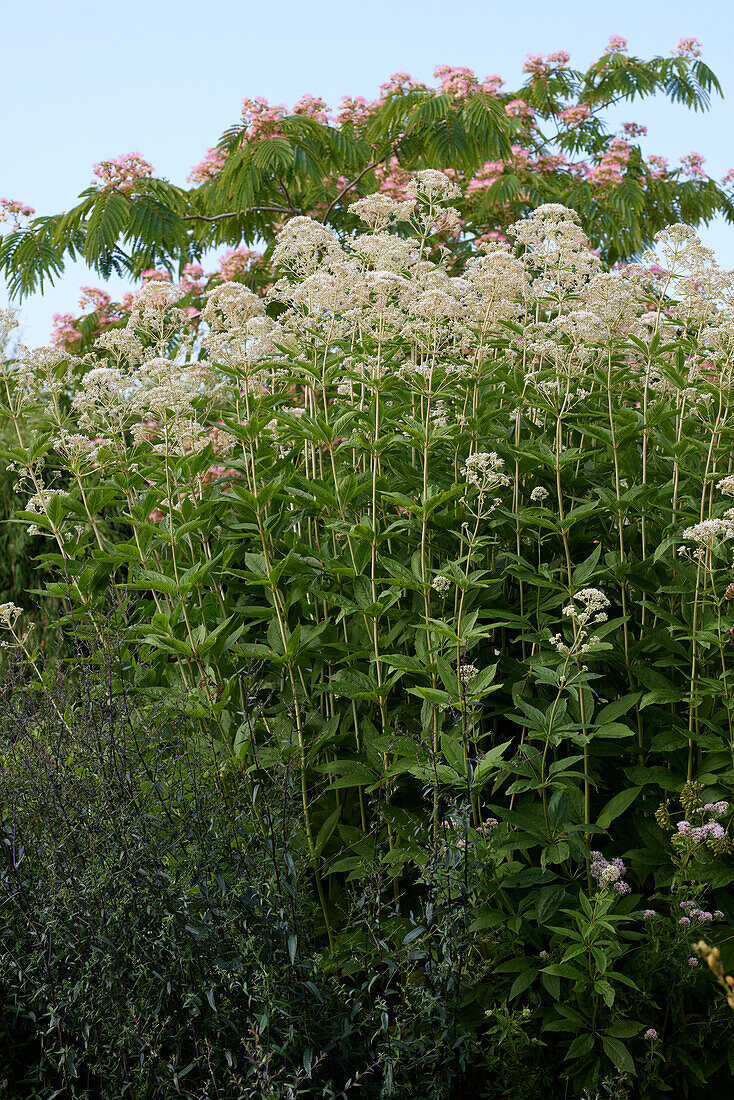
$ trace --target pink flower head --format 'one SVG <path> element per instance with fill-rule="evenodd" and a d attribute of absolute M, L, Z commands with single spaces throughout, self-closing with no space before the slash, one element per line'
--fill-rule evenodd
<path fill-rule="evenodd" d="M 523 100 L 517 99 L 511 101 L 506 104 L 504 110 L 507 117 L 514 118 L 519 118 L 528 121 L 533 119 L 534 113 L 534 109 Z"/>
<path fill-rule="evenodd" d="M 328 119 L 327 106 L 324 100 L 309 94 L 304 94 L 295 105 L 293 109 L 293 114 L 306 117 L 325 125 L 328 123 Z"/>
<path fill-rule="evenodd" d="M 458 99 L 465 99 L 479 86 L 474 71 L 466 67 L 456 67 L 445 65 L 438 65 L 434 71 L 434 77 L 438 79 L 440 88 L 442 92 Z"/>
<path fill-rule="evenodd" d="M 21 217 L 30 217 L 36 212 L 34 208 L 18 200 L 10 200 L 6 198 L 0 198 L 0 222 L 6 221 L 10 215 L 16 227 L 19 227 Z"/>
<path fill-rule="evenodd" d="M 486 162 L 483 166 L 477 170 L 474 176 L 468 183 L 466 189 L 466 194 L 470 195 L 477 192 L 484 192 L 503 174 L 504 168 L 503 162 Z"/>
<path fill-rule="evenodd" d="M 147 178 L 153 175 L 152 165 L 138 152 L 134 152 L 99 162 L 93 166 L 93 172 L 98 178 L 102 189 L 109 188 L 125 193 L 131 191 L 139 179 Z"/>
<path fill-rule="evenodd" d="M 105 313 L 108 309 L 111 303 L 111 299 L 109 294 L 100 288 L 88 287 L 82 287 L 79 301 L 79 305 L 81 309 L 91 306 L 98 313 Z"/>
<path fill-rule="evenodd" d="M 727 171 L 722 180 L 723 185 L 734 187 L 734 168 Z"/>
<path fill-rule="evenodd" d="M 619 136 L 611 140 L 598 165 L 588 171 L 587 178 L 590 183 L 598 184 L 603 186 L 611 184 L 615 185 L 621 183 L 623 178 L 623 171 L 629 160 L 631 153 L 631 148 L 628 142 Z"/>
<path fill-rule="evenodd" d="M 652 169 L 651 174 L 653 178 L 660 179 L 664 177 L 668 171 L 668 159 L 659 155 L 651 154 L 648 158 L 648 163 Z"/>
<path fill-rule="evenodd" d="M 82 339 L 82 335 L 75 327 L 76 318 L 70 313 L 60 314 L 53 314 L 53 327 L 51 337 L 51 342 L 54 346 L 68 351 L 72 351 Z"/>
<path fill-rule="evenodd" d="M 621 126 L 626 137 L 634 138 L 640 136 L 645 136 L 647 133 L 647 127 L 634 122 L 626 122 Z"/>
<path fill-rule="evenodd" d="M 616 35 L 612 35 L 610 38 L 604 53 L 608 54 L 626 51 L 628 47 L 628 41 L 623 37 Z"/>
<path fill-rule="evenodd" d="M 338 125 L 342 126 L 348 124 L 354 126 L 365 120 L 369 115 L 368 105 L 366 99 L 361 96 L 355 97 L 343 96 L 341 100 L 340 106 L 335 118 Z"/>
<path fill-rule="evenodd" d="M 479 90 L 487 94 L 495 95 L 499 94 L 500 90 L 504 85 L 504 80 L 499 76 L 494 74 L 486 77 L 484 79 L 479 85 Z"/>
<path fill-rule="evenodd" d="M 401 166 L 397 157 L 392 156 L 389 161 L 387 167 L 383 161 L 375 168 L 375 176 L 379 182 L 379 191 L 398 201 L 405 201 L 407 197 L 406 188 L 412 176 Z"/>
<path fill-rule="evenodd" d="M 238 276 L 248 272 L 262 260 L 262 253 L 242 247 L 227 250 L 220 258 L 219 267 L 222 278 L 226 281 L 231 281 Z"/>
<path fill-rule="evenodd" d="M 201 184 L 215 178 L 221 172 L 226 160 L 226 151 L 211 146 L 207 151 L 203 159 L 196 165 L 191 170 L 188 176 L 188 182 L 195 184 Z"/>
<path fill-rule="evenodd" d="M 695 178 L 702 179 L 706 178 L 706 172 L 702 169 L 706 159 L 700 154 L 693 152 L 680 158 L 683 173 L 690 178 Z"/>
<path fill-rule="evenodd" d="M 534 77 L 541 78 L 546 77 L 550 71 L 550 67 L 541 54 L 536 55 L 528 54 L 523 67 L 523 72 L 529 73 Z"/>
<path fill-rule="evenodd" d="M 656 1030 L 652 1028 L 648 1028 L 645 1032 L 643 1037 L 648 1040 L 653 1041 L 657 1040 L 658 1034 Z"/>
<path fill-rule="evenodd" d="M 565 66 L 570 61 L 570 53 L 564 50 L 560 50 L 553 53 L 549 54 L 547 59 L 549 63 L 560 68 Z"/>
<path fill-rule="evenodd" d="M 289 113 L 284 105 L 270 105 L 264 97 L 257 97 L 253 99 L 245 97 L 242 101 L 242 119 L 244 126 L 244 136 L 247 141 L 257 141 L 264 137 L 271 137 L 280 133 L 278 123 Z"/>
<path fill-rule="evenodd" d="M 585 104 L 578 104 L 569 106 L 560 111 L 558 116 L 563 123 L 568 126 L 574 126 L 579 125 L 591 117 L 591 107 Z"/>
<path fill-rule="evenodd" d="M 535 158 L 533 165 L 538 172 L 546 173 L 556 171 L 560 168 L 568 165 L 567 157 L 562 153 L 557 154 L 547 154 L 541 155 Z"/>
<path fill-rule="evenodd" d="M 396 95 L 403 95 L 420 88 L 424 88 L 426 86 L 414 80 L 411 75 L 405 72 L 397 72 L 390 75 L 387 82 L 380 86 L 380 90 L 383 94 L 383 98 Z"/>
<path fill-rule="evenodd" d="M 671 52 L 675 55 L 689 60 L 701 56 L 702 49 L 701 44 L 696 38 L 682 38 L 678 43 L 676 49 Z"/>
<path fill-rule="evenodd" d="M 171 282 L 170 272 L 162 268 L 160 269 L 146 269 L 141 274 L 141 278 L 146 282 Z"/>

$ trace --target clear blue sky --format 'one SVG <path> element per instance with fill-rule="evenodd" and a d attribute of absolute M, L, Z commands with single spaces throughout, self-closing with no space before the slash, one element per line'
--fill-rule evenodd
<path fill-rule="evenodd" d="M 718 178 L 734 164 L 734 5 L 731 0 L 645 0 L 620 0 L 607 6 L 583 0 L 528 0 L 512 5 L 503 0 L 371 0 L 363 5 L 330 0 L 254 4 L 249 0 L 126 0 L 118 4 L 87 0 L 37 0 L 32 6 L 33 32 L 24 30 L 22 14 L 5 20 L 4 57 L 0 70 L 1 196 L 27 201 L 41 214 L 67 210 L 92 179 L 92 164 L 103 158 L 137 150 L 153 163 L 156 173 L 182 185 L 191 167 L 238 116 L 241 97 L 258 95 L 290 105 L 308 91 L 336 106 L 342 94 L 373 96 L 390 73 L 400 69 L 428 82 L 436 64 L 467 65 L 482 75 L 498 72 L 510 87 L 520 84 L 525 54 L 570 50 L 571 64 L 582 69 L 599 56 L 611 34 L 623 35 L 637 56 L 668 55 L 681 37 L 694 36 L 704 44 L 704 59 L 720 78 L 726 99 L 715 99 L 708 114 L 695 114 L 662 101 L 642 101 L 619 109 L 619 121 L 639 121 L 650 128 L 643 148 L 676 160 L 691 150 L 705 155 L 708 172 Z M 34 345 L 48 342 L 52 313 L 75 309 L 80 284 L 102 285 L 101 278 L 77 263 L 51 289 L 21 304 L 22 340 Z M 702 234 L 726 266 L 734 267 L 734 227 L 716 224 Z M 118 279 L 108 287 L 116 295 L 124 285 Z M 0 287 L 0 305 L 7 301 Z"/>

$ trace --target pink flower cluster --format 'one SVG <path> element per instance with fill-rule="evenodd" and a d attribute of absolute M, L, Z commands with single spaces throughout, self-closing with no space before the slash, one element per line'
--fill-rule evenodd
<path fill-rule="evenodd" d="M 700 826 L 694 826 L 686 820 L 678 822 L 677 829 L 678 835 L 685 837 L 695 844 L 702 843 L 708 839 L 717 840 L 723 839 L 725 832 L 724 828 L 717 822 L 712 821 Z"/>
<path fill-rule="evenodd" d="M 99 335 L 102 331 L 123 319 L 123 309 L 111 301 L 110 295 L 101 288 L 91 287 L 82 287 L 79 299 L 79 306 L 82 311 L 90 310 L 97 314 L 97 326 L 94 335 Z M 82 341 L 82 335 L 76 326 L 77 319 L 70 313 L 53 314 L 51 342 L 54 346 L 71 351 Z"/>
<path fill-rule="evenodd" d="M 339 109 L 334 118 L 335 123 L 340 126 L 346 125 L 357 126 L 369 116 L 370 110 L 366 99 L 362 96 L 353 97 L 349 96 L 342 96 Z"/>
<path fill-rule="evenodd" d="M 585 104 L 578 104 L 569 106 L 560 111 L 558 116 L 563 123 L 568 126 L 572 126 L 579 125 L 591 117 L 592 112 L 590 106 Z"/>
<path fill-rule="evenodd" d="M 391 156 L 387 166 L 383 162 L 375 168 L 376 179 L 378 180 L 380 192 L 398 201 L 403 201 L 407 198 L 406 189 L 407 185 L 411 178 L 410 173 L 403 169 L 397 157 Z"/>
<path fill-rule="evenodd" d="M 622 124 L 622 129 L 626 137 L 634 138 L 640 136 L 645 136 L 647 133 L 647 127 L 634 122 L 627 122 Z"/>
<path fill-rule="evenodd" d="M 93 166 L 93 170 L 103 188 L 111 188 L 124 193 L 129 192 L 139 179 L 151 177 L 153 173 L 152 165 L 139 153 L 134 152 L 99 162 Z"/>
<path fill-rule="evenodd" d="M 703 168 L 706 159 L 700 154 L 693 152 L 680 158 L 683 173 L 690 178 L 699 179 L 705 179 L 707 175 Z"/>
<path fill-rule="evenodd" d="M 624 38 L 617 35 L 612 35 L 605 49 L 606 54 L 616 53 L 626 51 L 628 47 L 628 41 Z"/>
<path fill-rule="evenodd" d="M 611 884 L 617 893 L 624 895 L 631 893 L 631 887 L 621 878 L 626 872 L 626 867 L 619 856 L 608 862 L 599 851 L 591 851 L 592 861 L 590 865 L 590 874 L 595 878 L 602 889 Z"/>
<path fill-rule="evenodd" d="M 169 272 L 163 268 L 157 269 L 146 269 L 140 274 L 144 282 L 171 282 L 171 276 Z"/>
<path fill-rule="evenodd" d="M 82 287 L 79 302 L 80 308 L 84 309 L 89 306 L 100 315 L 107 312 L 111 304 L 111 298 L 109 294 L 101 288 L 89 287 Z"/>
<path fill-rule="evenodd" d="M 538 156 L 531 163 L 531 167 L 538 171 L 543 173 L 557 171 L 559 168 L 568 166 L 568 162 L 567 157 L 562 153 L 557 154 L 546 154 Z"/>
<path fill-rule="evenodd" d="M 479 91 L 493 95 L 497 95 L 505 82 L 497 75 L 491 75 L 486 77 L 480 82 L 472 69 L 461 66 L 440 65 L 435 68 L 433 75 L 439 82 L 440 91 L 457 99 L 466 99 L 473 91 Z"/>
<path fill-rule="evenodd" d="M 715 920 L 725 920 L 725 915 L 721 910 L 717 909 L 712 913 L 712 912 L 698 908 L 694 901 L 681 901 L 678 906 L 687 914 L 677 922 L 681 925 L 688 925 L 692 922 L 705 923 L 710 923 Z"/>
<path fill-rule="evenodd" d="M 307 117 L 327 126 L 329 120 L 327 112 L 327 106 L 324 100 L 309 94 L 304 94 L 295 105 L 293 109 L 293 114 Z"/>
<path fill-rule="evenodd" d="M 669 167 L 667 158 L 659 155 L 651 154 L 647 159 L 648 164 L 651 168 L 651 176 L 656 179 L 664 178 L 668 171 Z"/>
<path fill-rule="evenodd" d="M 20 217 L 31 217 L 35 212 L 36 209 L 18 200 L 10 200 L 6 198 L 0 198 L 0 222 L 8 220 L 9 215 L 18 227 Z"/>
<path fill-rule="evenodd" d="M 466 189 L 466 195 L 469 196 L 478 192 L 485 192 L 496 180 L 502 176 L 505 167 L 503 162 L 499 161 L 493 162 L 488 160 L 482 167 L 478 169 L 473 177 L 468 183 Z"/>
<path fill-rule="evenodd" d="M 611 140 L 607 149 L 598 165 L 590 169 L 587 174 L 587 180 L 591 183 L 603 186 L 612 185 L 617 185 L 622 182 L 624 170 L 630 158 L 631 148 L 629 144 L 624 138 L 616 137 Z"/>
<path fill-rule="evenodd" d="M 250 250 L 243 247 L 238 247 L 225 252 L 219 260 L 219 270 L 222 277 L 225 281 L 232 281 L 238 276 L 250 271 L 262 261 L 262 253 Z"/>
<path fill-rule="evenodd" d="M 697 39 L 692 38 L 683 38 L 679 41 L 675 51 L 670 51 L 680 57 L 691 59 L 701 56 L 702 49 L 701 44 Z"/>
<path fill-rule="evenodd" d="M 542 54 L 535 55 L 531 54 L 527 55 L 523 68 L 523 72 L 527 73 L 536 78 L 544 78 L 548 76 L 554 68 L 561 68 L 567 64 L 570 58 L 570 54 L 566 51 L 558 51 L 548 55 L 545 60 Z"/>
<path fill-rule="evenodd" d="M 534 118 L 534 109 L 521 99 L 516 99 L 507 103 L 504 108 L 505 114 L 511 118 L 518 118 L 528 122 Z"/>
<path fill-rule="evenodd" d="M 270 105 L 264 97 L 257 97 L 253 99 L 245 97 L 242 101 L 242 118 L 245 128 L 245 139 L 250 141 L 273 136 L 279 133 L 278 123 L 289 113 L 285 105 Z"/>
<path fill-rule="evenodd" d="M 379 86 L 382 96 L 376 101 L 374 105 L 380 105 L 386 98 L 398 95 L 404 95 L 417 89 L 425 89 L 426 85 L 414 80 L 411 75 L 403 71 L 399 71 L 390 75 L 387 81 Z"/>
<path fill-rule="evenodd" d="M 215 147 L 208 149 L 205 155 L 199 163 L 192 168 L 187 178 L 189 183 L 196 184 L 201 184 L 215 178 L 221 171 L 226 160 L 226 155 L 225 151 Z"/>
<path fill-rule="evenodd" d="M 76 319 L 72 313 L 55 313 L 53 317 L 53 322 L 50 340 L 51 344 L 57 347 L 71 352 L 82 339 L 82 335 L 75 326 Z"/>

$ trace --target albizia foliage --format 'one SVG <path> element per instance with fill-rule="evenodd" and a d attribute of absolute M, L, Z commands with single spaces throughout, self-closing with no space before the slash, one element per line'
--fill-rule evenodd
<path fill-rule="evenodd" d="M 732 221 L 731 172 L 720 185 L 706 174 L 700 154 L 683 156 L 679 167 L 670 168 L 663 156 L 644 156 L 636 140 L 646 129 L 632 121 L 615 131 L 604 117 L 608 106 L 657 94 L 694 110 L 706 110 L 711 91 L 720 93 L 719 81 L 703 61 L 696 39 L 682 39 L 670 56 L 643 60 L 629 53 L 625 39 L 614 35 L 601 57 L 585 71 L 572 68 L 567 51 L 527 57 L 524 85 L 509 91 L 498 74 L 479 78 L 467 67 L 437 66 L 434 85 L 426 85 L 401 72 L 392 75 L 373 102 L 347 95 L 333 115 L 323 100 L 307 94 L 291 109 L 259 99 L 243 99 L 241 116 L 189 175 L 190 190 L 155 177 L 152 165 L 138 152 L 101 161 L 93 167 L 96 179 L 69 213 L 32 218 L 33 210 L 20 202 L 6 202 L 1 212 L 15 223 L 0 244 L 0 267 L 13 295 L 26 295 L 60 274 L 67 259 L 82 258 L 106 279 L 114 272 L 138 277 L 156 268 L 180 276 L 214 247 L 267 246 L 267 260 L 279 226 L 290 217 L 307 214 L 343 233 L 356 227 L 350 204 L 377 189 L 396 199 L 403 197 L 410 171 L 439 168 L 464 186 L 457 221 L 445 230 L 443 242 L 458 262 L 467 258 L 474 242 L 485 240 L 543 203 L 559 202 L 577 211 L 589 240 L 607 264 L 636 257 L 666 224 L 682 221 L 695 227 L 719 214 Z M 94 333 L 98 319 L 94 313 L 86 326 L 64 316 L 68 336 Z M 257 285 L 268 285 L 272 269 L 267 261 L 257 272 Z"/>

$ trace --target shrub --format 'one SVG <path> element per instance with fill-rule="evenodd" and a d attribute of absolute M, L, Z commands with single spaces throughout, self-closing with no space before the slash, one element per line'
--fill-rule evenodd
<path fill-rule="evenodd" d="M 659 254 L 617 271 L 603 272 L 572 212 L 550 204 L 508 229 L 517 247 L 489 244 L 450 273 L 434 235 L 452 221 L 456 184 L 437 171 L 418 172 L 405 203 L 371 195 L 352 205 L 369 229 L 343 238 L 318 222 L 296 217 L 282 231 L 272 259 L 284 275 L 265 301 L 237 284 L 224 284 L 209 295 L 200 344 L 191 337 L 171 286 L 153 282 L 140 291 L 126 328 L 101 336 L 93 363 L 76 364 L 60 350 L 23 351 L 7 383 L 11 415 L 36 418 L 34 443 L 10 455 L 31 496 L 21 515 L 51 540 L 52 596 L 69 595 L 76 627 L 93 646 L 114 593 L 124 614 L 121 685 L 152 707 L 175 703 L 253 806 L 276 775 L 292 775 L 300 805 L 286 847 L 306 862 L 313 903 L 312 932 L 325 951 L 324 966 L 357 983 L 367 971 L 393 1055 L 383 1061 L 386 1087 L 405 1087 L 415 1043 L 430 1062 L 432 1016 L 411 1016 L 414 997 L 445 1017 L 437 1034 L 451 1036 L 451 1065 L 439 1050 L 438 1089 L 500 1065 L 508 1044 L 525 1059 L 515 1094 L 550 1075 L 559 1088 L 614 1088 L 635 1075 L 641 1097 L 676 1084 L 693 1097 L 726 1077 L 732 1020 L 689 958 L 696 927 L 732 918 L 726 887 L 733 879 L 728 801 L 734 751 L 728 640 L 729 566 L 732 346 L 731 280 L 687 227 L 676 224 L 658 236 Z M 10 641 L 35 659 L 16 608 L 4 608 Z"/>

